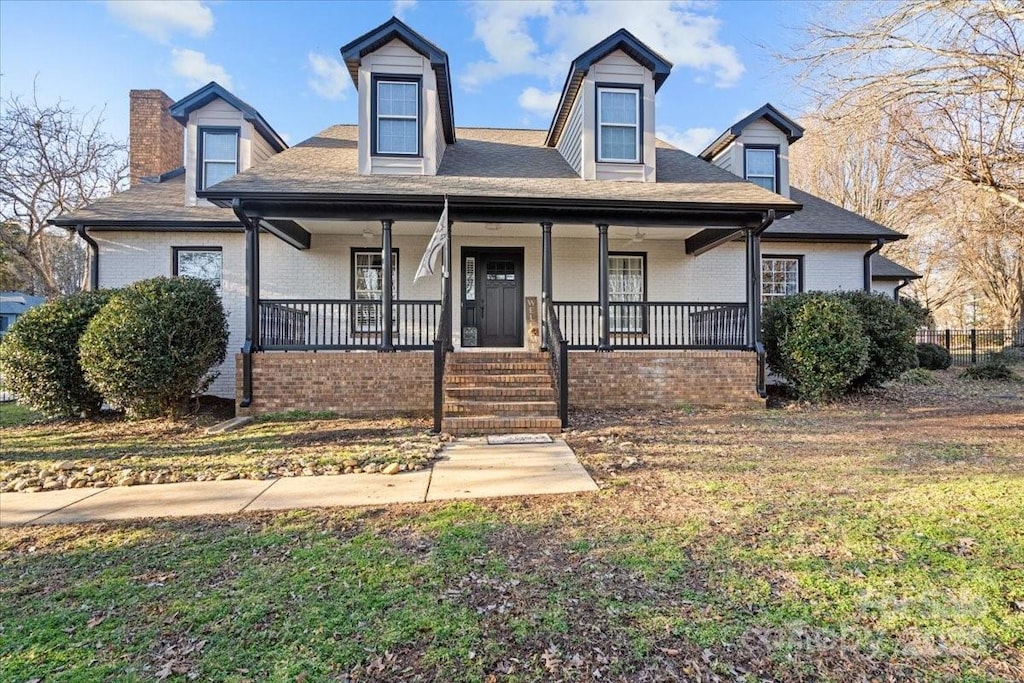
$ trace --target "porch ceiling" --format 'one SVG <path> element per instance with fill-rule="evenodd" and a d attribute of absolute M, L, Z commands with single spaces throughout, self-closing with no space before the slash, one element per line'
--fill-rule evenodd
<path fill-rule="evenodd" d="M 452 228 L 453 236 L 540 239 L 541 231 L 539 224 L 455 222 Z M 311 234 L 362 235 L 368 230 L 379 240 L 381 229 L 380 223 L 375 221 L 339 221 L 307 219 L 295 221 Z M 701 228 L 665 227 L 644 227 L 638 229 L 643 240 L 683 240 L 700 232 Z M 597 239 L 597 229 L 593 224 L 557 224 L 553 226 L 552 235 L 557 238 Z M 392 231 L 394 235 L 431 235 L 436 226 L 436 222 L 395 221 Z M 611 225 L 609 229 L 609 237 L 613 240 L 635 239 L 638 231 L 636 227 Z"/>

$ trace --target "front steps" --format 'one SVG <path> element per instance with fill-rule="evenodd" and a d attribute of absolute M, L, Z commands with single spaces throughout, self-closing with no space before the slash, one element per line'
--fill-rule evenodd
<path fill-rule="evenodd" d="M 448 355 L 445 376 L 444 414 L 442 424 L 443 431 L 453 434 L 557 433 L 561 431 L 557 400 L 547 353 L 513 352 L 455 352 Z"/>

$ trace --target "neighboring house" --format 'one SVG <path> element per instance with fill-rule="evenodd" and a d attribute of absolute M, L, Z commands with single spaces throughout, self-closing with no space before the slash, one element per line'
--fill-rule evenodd
<path fill-rule="evenodd" d="M 131 92 L 131 189 L 54 221 L 91 239 L 93 286 L 112 287 L 157 274 L 202 276 L 219 285 L 231 326 L 230 348 L 241 351 L 224 366 L 212 392 L 236 398 L 240 412 L 257 413 L 302 408 L 354 414 L 433 411 L 437 426 L 454 431 L 554 430 L 565 423 L 568 407 L 711 405 L 763 405 L 764 362 L 759 322 L 761 298 L 807 289 L 855 289 L 871 285 L 868 250 L 904 236 L 868 221 L 830 220 L 846 212 L 788 187 L 788 146 L 802 131 L 772 108 L 729 129 L 705 161 L 655 139 L 655 96 L 672 65 L 625 30 L 618 31 L 572 61 L 556 113 L 547 131 L 456 127 L 448 55 L 395 18 L 340 48 L 358 93 L 358 122 L 336 125 L 289 149 L 257 111 L 214 82 L 175 103 L 160 91 Z M 437 226 L 449 237 L 443 250 L 451 267 L 419 280 L 413 276 Z M 825 222 L 802 220 L 801 206 L 825 212 Z"/>
<path fill-rule="evenodd" d="M 45 302 L 45 297 L 32 295 L 21 292 L 0 292 L 0 336 L 4 335 L 17 319 L 28 310 Z"/>

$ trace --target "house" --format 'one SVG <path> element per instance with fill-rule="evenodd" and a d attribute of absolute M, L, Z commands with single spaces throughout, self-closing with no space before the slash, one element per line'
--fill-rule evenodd
<path fill-rule="evenodd" d="M 9 291 L 0 293 L 0 336 L 3 336 L 15 321 L 28 310 L 45 302 L 45 297 L 28 294 L 23 292 Z"/>
<path fill-rule="evenodd" d="M 453 432 L 555 430 L 566 423 L 569 408 L 599 409 L 618 406 L 763 405 L 765 369 L 759 322 L 761 299 L 807 289 L 870 289 L 872 254 L 900 235 L 788 186 L 788 148 L 803 130 L 769 105 L 730 128 L 698 158 L 655 138 L 656 94 L 673 65 L 623 29 L 578 56 L 570 65 L 557 109 L 547 131 L 458 127 L 447 53 L 395 18 L 340 48 L 358 94 L 358 122 L 330 127 L 290 148 L 256 110 L 214 82 L 175 102 L 159 91 L 131 92 L 131 188 L 54 222 L 77 231 L 90 243 L 92 286 L 111 287 L 164 273 L 208 278 L 220 288 L 238 355 L 223 367 L 212 391 L 236 399 L 239 411 L 256 414 L 289 409 L 332 410 L 347 414 L 433 411 L 436 426 Z M 421 258 L 438 229 L 444 266 L 428 277 L 415 278 Z"/>

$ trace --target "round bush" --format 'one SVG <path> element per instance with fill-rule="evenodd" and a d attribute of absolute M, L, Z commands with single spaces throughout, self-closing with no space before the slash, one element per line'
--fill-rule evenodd
<path fill-rule="evenodd" d="M 948 369 L 952 363 L 952 357 L 948 350 L 938 344 L 930 343 L 921 343 L 916 345 L 916 353 L 919 366 L 929 370 L 941 370 Z"/>
<path fill-rule="evenodd" d="M 220 299 L 212 285 L 199 279 L 159 277 L 139 282 L 116 293 L 89 324 L 79 343 L 81 365 L 87 378 L 112 404 L 125 409 L 133 417 L 179 414 L 187 409 L 189 399 L 202 393 L 216 377 L 209 371 L 225 359 L 228 332 L 226 316 Z"/>
<path fill-rule="evenodd" d="M 860 387 L 869 386 L 876 387 L 901 376 L 905 371 L 918 365 L 915 347 L 915 338 L 918 320 L 910 310 L 886 295 L 860 291 L 841 292 L 837 295 L 856 309 L 868 340 L 868 364 L 866 369 L 854 382 L 854 386 Z"/>
<path fill-rule="evenodd" d="M 836 398 L 846 391 L 864 371 L 868 362 L 868 341 L 856 309 L 849 303 L 833 295 L 821 293 L 805 293 L 776 299 L 765 306 L 763 320 L 767 360 L 772 369 L 788 381 L 802 400 L 815 401 Z"/>
<path fill-rule="evenodd" d="M 79 364 L 78 342 L 89 322 L 111 296 L 109 291 L 78 293 L 40 305 L 21 315 L 0 342 L 0 374 L 5 388 L 15 394 L 19 403 L 51 417 L 64 416 L 95 415 L 101 407 L 103 397 L 87 381 Z"/>

